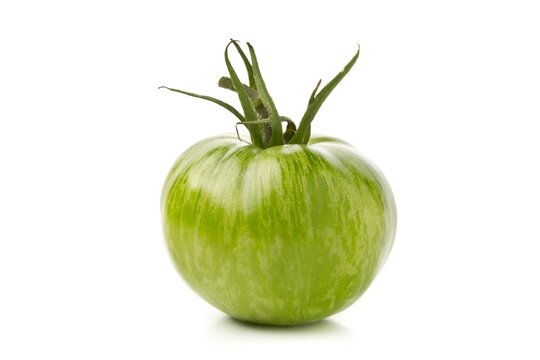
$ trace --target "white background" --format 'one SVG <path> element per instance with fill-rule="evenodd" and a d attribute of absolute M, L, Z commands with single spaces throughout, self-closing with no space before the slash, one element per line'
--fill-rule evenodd
<path fill-rule="evenodd" d="M 348 358 L 377 359 L 538 359 L 540 355 L 540 207 L 539 133 L 540 109 L 540 12 L 536 1 L 316 1 L 303 2 L 285 1 L 9 1 L 0 2 L 0 359 L 193 359 L 208 355 L 228 359 Z M 302 328 L 282 329 L 246 326 L 231 320 L 197 297 L 178 277 L 167 255 L 161 231 L 159 204 L 162 183 L 172 163 L 188 146 L 202 138 L 234 130 L 235 117 L 215 105 L 156 88 L 163 84 L 219 97 L 237 104 L 233 93 L 215 87 L 217 79 L 226 73 L 222 52 L 230 37 L 254 43 L 266 82 L 281 113 L 298 120 L 318 78 L 328 81 L 352 57 L 358 42 L 362 49 L 357 65 L 333 93 L 315 120 L 314 131 L 340 137 L 352 143 L 383 170 L 395 192 L 400 220 L 395 246 L 387 264 L 365 295 L 352 307 L 322 323 Z"/>

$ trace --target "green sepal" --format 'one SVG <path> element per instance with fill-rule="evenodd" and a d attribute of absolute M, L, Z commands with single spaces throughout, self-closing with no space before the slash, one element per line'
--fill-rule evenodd
<path fill-rule="evenodd" d="M 254 77 L 253 68 L 246 55 L 242 49 L 238 44 L 238 41 L 236 40 L 231 39 L 231 41 L 237 50 L 243 61 L 247 71 L 249 83 L 249 87 L 255 90 L 257 89 L 256 84 Z"/>
<path fill-rule="evenodd" d="M 319 87 L 320 87 L 322 80 L 321 78 L 317 83 L 316 86 L 313 91 L 308 102 L 308 105 L 312 103 L 314 100 L 317 93 Z"/>
<path fill-rule="evenodd" d="M 269 94 L 261 74 L 255 52 L 250 43 L 247 43 L 250 52 L 254 78 L 258 93 L 271 121 L 272 131 L 271 137 L 268 143 L 268 147 L 279 145 L 283 145 L 284 143 L 282 128 L 279 115 L 272 99 Z"/>
<path fill-rule="evenodd" d="M 295 123 L 289 118 L 284 116 L 280 116 L 280 120 L 283 122 L 287 122 L 286 130 L 285 131 L 283 135 L 285 143 L 287 144 L 292 138 L 296 132 L 297 129 Z"/>
<path fill-rule="evenodd" d="M 215 98 L 209 96 L 201 95 L 181 90 L 167 87 L 168 86 L 160 86 L 158 89 L 164 88 L 170 91 L 181 93 L 189 96 L 198 98 L 206 100 L 214 103 L 221 106 L 229 111 L 235 115 L 240 121 L 244 122 L 245 120 L 244 116 L 237 110 L 232 106 L 225 102 Z"/>
<path fill-rule="evenodd" d="M 315 94 L 320 84 L 318 84 L 311 96 L 309 102 L 306 112 L 302 118 L 296 133 L 289 143 L 294 144 L 306 144 L 308 143 L 311 131 L 311 123 L 323 103 L 332 91 L 347 74 L 356 62 L 359 56 L 360 48 L 357 51 L 353 57 L 347 64 L 342 71 L 337 74 L 318 94 Z"/>
<path fill-rule="evenodd" d="M 232 41 L 226 46 L 225 53 L 225 60 L 228 71 L 234 87 L 239 97 L 240 102 L 244 111 L 245 120 L 247 123 L 258 120 L 257 115 L 250 99 L 231 63 L 228 56 L 228 49 L 231 44 L 236 42 Z M 249 130 L 251 138 L 253 144 L 260 147 L 264 147 L 265 146 L 260 130 L 260 125 L 253 124 L 252 126 L 246 125 L 250 131 Z"/>
<path fill-rule="evenodd" d="M 234 87 L 232 79 L 228 77 L 222 76 L 218 81 L 218 85 L 221 89 L 222 88 L 236 92 L 236 90 Z M 245 84 L 242 84 L 248 95 L 250 99 L 250 100 L 254 101 L 254 100 L 258 99 L 258 94 L 256 90 Z"/>

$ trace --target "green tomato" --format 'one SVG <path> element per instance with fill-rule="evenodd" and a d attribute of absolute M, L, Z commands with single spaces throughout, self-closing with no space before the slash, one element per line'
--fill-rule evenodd
<path fill-rule="evenodd" d="M 187 150 L 177 161 L 166 180 L 162 200 L 165 237 L 175 265 L 186 281 L 199 295 L 217 308 L 238 319 L 258 323 L 280 325 L 302 324 L 319 320 L 342 310 L 354 302 L 367 288 L 387 257 L 393 241 L 396 224 L 396 210 L 391 192 L 382 174 L 348 144 L 336 139 L 320 137 L 312 138 L 307 145 L 284 145 L 263 149 L 242 143 L 234 135 L 205 139 Z"/>
<path fill-rule="evenodd" d="M 230 77 L 221 78 L 218 85 L 238 93 L 244 114 L 225 102 L 209 97 L 171 88 L 167 89 L 216 103 L 234 114 L 249 131 L 251 143 L 241 140 L 239 134 L 209 138 L 194 145 L 181 155 L 167 177 L 162 194 L 162 213 L 165 239 L 174 264 L 187 283 L 208 302 L 234 318 L 255 323 L 290 326 L 303 324 L 323 319 L 344 309 L 355 301 L 368 287 L 388 256 L 393 243 L 396 226 L 396 209 L 391 191 L 381 172 L 350 145 L 338 139 L 327 137 L 311 137 L 311 123 L 323 102 L 356 62 L 359 50 L 341 72 L 319 91 L 320 80 L 311 96 L 298 128 L 290 118 L 279 115 L 263 81 L 253 48 L 248 43 L 251 62 L 237 43 L 231 40 L 225 51 L 225 59 Z M 245 63 L 250 85 L 242 84 L 228 58 L 228 48 L 232 43 Z M 281 122 L 288 122 L 284 133 Z"/>

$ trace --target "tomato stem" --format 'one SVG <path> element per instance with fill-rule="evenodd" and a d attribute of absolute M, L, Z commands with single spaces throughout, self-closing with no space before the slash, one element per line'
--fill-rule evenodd
<path fill-rule="evenodd" d="M 225 49 L 224 57 L 229 77 L 221 77 L 218 82 L 218 86 L 236 92 L 243 110 L 243 114 L 227 103 L 212 97 L 193 93 L 164 86 L 158 87 L 190 96 L 210 101 L 226 109 L 240 120 L 235 127 L 238 137 L 242 141 L 238 133 L 238 124 L 244 124 L 250 133 L 252 145 L 265 148 L 287 144 L 307 144 L 311 134 L 311 123 L 321 106 L 329 95 L 355 64 L 359 55 L 360 47 L 353 57 L 341 71 L 325 86 L 319 91 L 321 79 L 316 85 L 309 99 L 307 108 L 297 128 L 295 123 L 288 117 L 280 116 L 263 80 L 254 48 L 251 44 L 247 43 L 250 57 L 244 52 L 236 40 L 231 39 Z M 235 47 L 243 62 L 248 76 L 249 86 L 242 83 L 230 61 L 228 51 L 231 44 Z M 282 127 L 281 122 L 286 122 L 287 126 L 284 133 Z"/>

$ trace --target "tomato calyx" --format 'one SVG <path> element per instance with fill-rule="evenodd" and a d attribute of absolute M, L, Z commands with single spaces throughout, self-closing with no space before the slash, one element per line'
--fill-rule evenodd
<path fill-rule="evenodd" d="M 263 80 L 254 48 L 248 42 L 249 58 L 240 46 L 239 41 L 231 39 L 225 49 L 224 57 L 229 76 L 220 78 L 218 82 L 219 87 L 236 92 L 239 98 L 243 114 L 231 105 L 223 101 L 212 97 L 163 86 L 158 87 L 175 92 L 213 102 L 229 111 L 239 119 L 236 129 L 238 135 L 238 125 L 242 124 L 247 128 L 250 134 L 252 144 L 261 148 L 267 148 L 287 144 L 307 144 L 311 135 L 311 123 L 321 106 L 329 95 L 355 64 L 359 56 L 360 47 L 342 71 L 319 91 L 321 79 L 316 85 L 309 99 L 307 108 L 297 128 L 295 123 L 288 117 L 280 116 Z M 230 45 L 234 46 L 243 61 L 248 77 L 248 85 L 242 83 L 230 61 L 228 52 Z M 282 123 L 288 123 L 283 133 Z"/>

